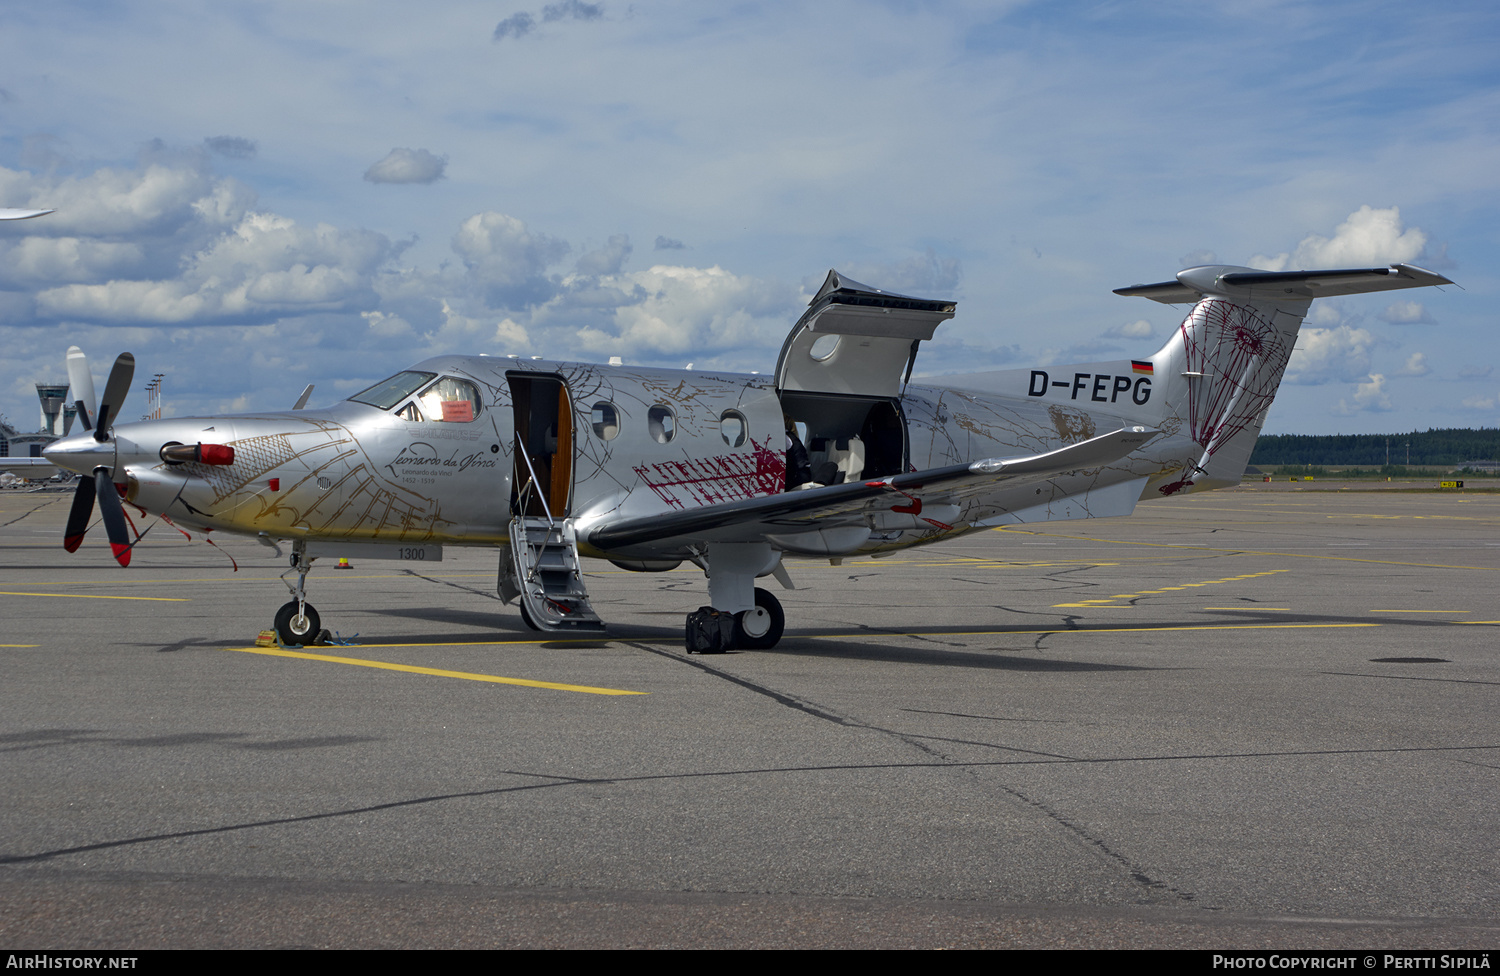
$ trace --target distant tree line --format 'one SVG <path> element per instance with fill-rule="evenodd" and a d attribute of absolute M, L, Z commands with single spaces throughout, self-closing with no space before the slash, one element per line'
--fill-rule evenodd
<path fill-rule="evenodd" d="M 1500 429 L 1483 428 L 1479 429 L 1430 429 L 1426 431 L 1384 435 L 1261 435 L 1249 463 L 1263 468 L 1287 465 L 1425 465 L 1452 466 L 1475 460 L 1500 460 Z"/>

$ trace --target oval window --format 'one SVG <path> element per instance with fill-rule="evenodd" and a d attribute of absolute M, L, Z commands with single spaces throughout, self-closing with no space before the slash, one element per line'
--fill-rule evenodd
<path fill-rule="evenodd" d="M 748 435 L 747 421 L 743 415 L 736 410 L 727 410 L 721 415 L 720 428 L 721 435 L 725 443 L 730 447 L 735 448 L 743 446 L 746 442 Z"/>
<path fill-rule="evenodd" d="M 671 441 L 675 433 L 675 417 L 671 408 L 664 405 L 657 405 L 650 408 L 648 412 L 648 428 L 652 437 L 656 442 L 664 444 Z"/>
<path fill-rule="evenodd" d="M 607 441 L 613 440 L 619 434 L 619 414 L 617 409 L 612 403 L 601 401 L 593 405 L 591 411 L 591 423 L 594 434 L 602 440 Z"/>
<path fill-rule="evenodd" d="M 841 336 L 833 334 L 826 334 L 821 336 L 813 342 L 809 350 L 809 355 L 813 360 L 822 362 L 831 358 L 837 350 Z"/>

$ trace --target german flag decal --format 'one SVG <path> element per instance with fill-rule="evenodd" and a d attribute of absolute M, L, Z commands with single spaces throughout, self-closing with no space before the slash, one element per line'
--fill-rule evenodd
<path fill-rule="evenodd" d="M 1150 376 L 1153 375 L 1153 364 L 1149 361 L 1140 361 L 1132 360 L 1133 374 Z"/>

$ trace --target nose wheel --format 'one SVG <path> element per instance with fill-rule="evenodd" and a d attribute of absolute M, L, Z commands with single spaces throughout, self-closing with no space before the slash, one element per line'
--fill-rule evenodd
<path fill-rule="evenodd" d="M 278 610 L 274 619 L 274 630 L 280 642 L 285 645 L 305 645 L 314 643 L 319 640 L 321 632 L 321 621 L 318 611 L 306 601 L 306 579 L 311 570 L 315 557 L 310 558 L 306 555 L 304 543 L 300 541 L 294 544 L 290 559 L 291 569 L 281 575 L 293 599 Z M 286 578 L 296 573 L 295 585 Z"/>
<path fill-rule="evenodd" d="M 274 625 L 277 636 L 284 645 L 305 645 L 311 643 L 318 635 L 321 625 L 319 614 L 313 606 L 293 600 L 282 606 L 276 613 Z"/>

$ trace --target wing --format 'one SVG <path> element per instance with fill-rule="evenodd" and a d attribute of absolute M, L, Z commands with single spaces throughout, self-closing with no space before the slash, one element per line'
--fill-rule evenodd
<path fill-rule="evenodd" d="M 802 550 L 795 540 L 832 530 L 867 527 L 869 514 L 892 512 L 920 517 L 925 502 L 949 506 L 1005 483 L 1006 488 L 1021 487 L 1073 471 L 1104 466 L 1129 455 L 1160 432 L 1142 427 L 1128 427 L 1039 455 L 1014 458 L 997 458 L 925 470 L 868 481 L 810 489 L 597 525 L 584 534 L 588 545 L 601 552 L 636 557 L 686 552 L 687 547 L 712 542 L 757 542 L 769 539 L 780 548 Z M 927 520 L 935 527 L 946 528 L 937 520 Z"/>
<path fill-rule="evenodd" d="M 53 477 L 58 474 L 58 467 L 44 458 L 28 458 L 6 457 L 0 459 L 0 472 L 7 472 L 21 477 L 35 479 L 44 479 Z"/>

